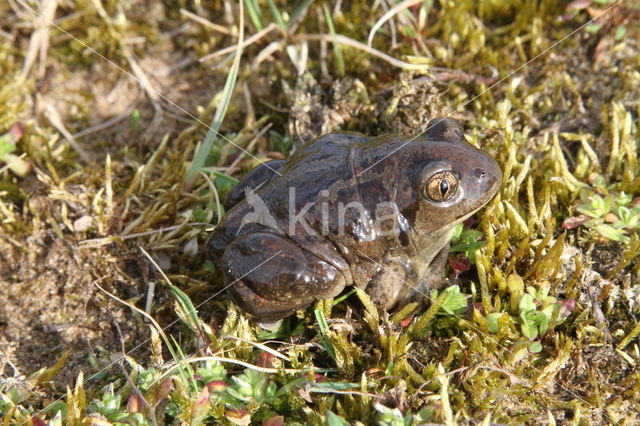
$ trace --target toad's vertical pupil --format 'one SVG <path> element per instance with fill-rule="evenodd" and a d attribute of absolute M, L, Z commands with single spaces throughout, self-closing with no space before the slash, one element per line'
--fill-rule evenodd
<path fill-rule="evenodd" d="M 443 198 L 446 198 L 449 188 L 449 184 L 447 180 L 446 179 L 442 179 L 440 182 L 440 191 Z"/>

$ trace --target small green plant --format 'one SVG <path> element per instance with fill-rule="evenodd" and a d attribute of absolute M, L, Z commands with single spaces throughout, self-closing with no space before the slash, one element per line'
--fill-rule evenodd
<path fill-rule="evenodd" d="M 271 150 L 278 151 L 287 156 L 293 146 L 293 141 L 288 135 L 280 133 L 274 130 L 269 130 L 269 147 Z"/>
<path fill-rule="evenodd" d="M 24 132 L 24 125 L 17 123 L 11 127 L 10 131 L 0 136 L 0 163 L 6 163 L 6 165 L 12 172 L 21 177 L 26 177 L 31 170 L 31 164 L 23 159 L 19 156 L 14 154 L 17 148 L 16 144 L 21 139 Z"/>
<path fill-rule="evenodd" d="M 574 301 L 570 300 L 566 301 L 567 303 L 558 302 L 557 298 L 549 295 L 549 287 L 545 287 L 538 289 L 532 287 L 528 287 L 527 292 L 521 296 L 519 303 L 519 308 L 521 323 L 521 332 L 526 339 L 534 340 L 546 333 L 553 318 L 556 316 L 558 324 L 565 320 L 572 309 Z M 529 348 L 533 352 L 539 352 L 542 348 L 540 342 L 533 341 Z"/>
<path fill-rule="evenodd" d="M 479 240 L 483 237 L 482 232 L 474 229 L 466 228 L 463 223 L 459 223 L 456 227 L 451 240 L 451 252 L 463 252 L 472 264 L 475 264 L 475 252 L 486 244 L 486 241 Z"/>
<path fill-rule="evenodd" d="M 276 397 L 277 387 L 275 383 L 269 383 L 264 374 L 254 370 L 249 369 L 241 375 L 232 377 L 234 384 L 227 389 L 227 393 L 243 403 L 248 403 L 252 401 L 258 404 L 272 404 Z"/>
<path fill-rule="evenodd" d="M 329 411 L 326 412 L 326 417 L 327 425 L 332 426 L 348 426 L 350 423 L 346 421 L 343 417 L 336 414 L 329 410 Z"/>
<path fill-rule="evenodd" d="M 598 194 L 591 188 L 581 191 L 580 196 L 582 203 L 576 207 L 577 211 L 584 215 L 580 224 L 593 230 L 606 239 L 617 241 L 629 241 L 629 234 L 637 231 L 640 227 L 640 203 L 633 203 L 633 197 L 625 192 L 608 192 L 604 187 L 605 195 Z M 565 228 L 567 223 L 568 219 L 565 223 Z"/>
<path fill-rule="evenodd" d="M 212 360 L 206 360 L 202 366 L 196 370 L 196 374 L 199 380 L 203 381 L 205 385 L 206 384 L 223 381 L 226 379 L 227 373 L 225 368 L 218 361 Z"/>
<path fill-rule="evenodd" d="M 619 19 L 613 19 L 611 20 L 618 23 L 614 25 L 606 25 L 597 19 L 596 18 L 605 10 L 607 10 L 613 6 L 616 2 L 616 0 L 588 0 L 584 1 L 578 1 L 570 2 L 566 9 L 575 13 L 581 10 L 587 10 L 589 16 L 594 21 L 585 26 L 585 31 L 592 34 L 602 33 L 603 29 L 607 32 L 612 31 L 615 27 L 614 36 L 615 41 L 621 41 L 626 35 L 628 30 L 626 25 L 624 24 L 625 18 Z"/>
<path fill-rule="evenodd" d="M 459 315 L 467 310 L 468 305 L 467 301 L 468 295 L 461 293 L 458 285 L 454 285 L 446 288 L 442 291 L 445 295 L 443 300 L 440 305 L 439 315 Z M 432 301 L 436 301 L 440 293 L 438 290 L 433 290 L 430 295 Z"/>
<path fill-rule="evenodd" d="M 143 418 L 145 417 L 140 413 L 132 413 L 127 412 L 126 407 L 122 405 L 122 395 L 118 392 L 114 392 L 112 384 L 111 384 L 103 395 L 101 400 L 98 400 L 88 405 L 88 412 L 99 414 L 111 422 L 116 425 L 132 424 L 143 425 L 152 424 Z"/>
<path fill-rule="evenodd" d="M 409 426 L 419 424 L 426 424 L 433 420 L 434 420 L 428 411 L 429 410 L 422 410 L 415 414 L 411 411 L 407 411 L 403 414 L 398 408 L 390 408 L 378 403 L 375 403 L 374 407 L 378 413 L 377 420 L 377 424 L 381 426 Z"/>

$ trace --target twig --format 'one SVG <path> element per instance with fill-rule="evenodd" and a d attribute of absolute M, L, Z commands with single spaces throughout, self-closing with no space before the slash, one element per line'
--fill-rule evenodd
<path fill-rule="evenodd" d="M 216 225 L 220 223 L 222 216 L 222 209 L 220 199 L 217 188 L 216 188 L 214 183 L 208 175 L 202 171 L 200 173 L 203 177 L 209 187 L 210 193 L 214 194 L 216 205 L 217 221 Z"/>
<path fill-rule="evenodd" d="M 250 151 L 260 139 L 271 127 L 273 123 L 269 123 L 263 127 L 258 133 L 250 142 L 247 146 L 246 151 L 240 152 L 236 159 L 232 163 L 227 169 L 229 173 L 240 163 L 245 156 L 245 153 Z"/>
<path fill-rule="evenodd" d="M 224 339 L 228 339 L 237 340 L 251 345 L 271 354 L 288 362 L 290 362 L 290 359 L 276 350 L 272 349 L 265 345 L 261 343 L 253 342 L 242 338 L 226 335 L 228 336 L 223 336 Z"/>
<path fill-rule="evenodd" d="M 262 367 L 235 359 L 213 356 L 205 356 L 201 357 L 197 357 L 188 359 L 189 363 L 204 361 L 215 361 L 229 363 L 239 365 L 256 371 L 275 374 L 283 372 L 288 373 L 296 373 L 307 372 L 312 368 L 314 372 L 323 373 L 339 371 L 337 369 L 331 368 L 317 368 L 313 366 L 301 369 L 293 369 L 285 368 L 281 369 L 275 368 Z M 179 364 L 168 369 L 163 375 L 163 377 L 172 373 L 174 369 L 179 368 Z"/>
<path fill-rule="evenodd" d="M 132 111 L 133 111 L 134 107 L 131 107 L 123 113 L 117 116 L 103 122 L 99 124 L 85 129 L 72 135 L 75 139 L 91 134 L 103 130 L 124 120 L 130 116 Z"/>
<path fill-rule="evenodd" d="M 36 18 L 35 29 L 31 36 L 29 45 L 25 59 L 22 72 L 23 79 L 27 77 L 36 59 L 36 55 L 39 54 L 39 59 L 38 78 L 44 77 L 45 71 L 45 66 L 49 44 L 50 34 L 50 27 L 56 12 L 58 0 L 51 0 L 43 3 L 41 15 Z"/>
<path fill-rule="evenodd" d="M 306 40 L 315 41 L 319 41 L 336 42 L 340 44 L 352 47 L 377 57 L 398 68 L 410 70 L 425 70 L 431 67 L 427 65 L 421 64 L 413 64 L 397 59 L 353 39 L 339 34 L 305 34 L 303 35 L 297 35 L 294 37 L 294 41 Z"/>
<path fill-rule="evenodd" d="M 79 248 L 94 248 L 109 244 L 117 240 L 126 240 L 160 233 L 174 230 L 186 226 L 211 226 L 211 223 L 197 222 L 190 222 L 159 229 L 124 235 L 117 235 L 106 237 L 97 238 L 85 240 L 79 242 Z"/>
<path fill-rule="evenodd" d="M 120 338 L 120 342 L 122 353 L 118 360 L 118 364 L 122 371 L 127 381 L 131 387 L 134 393 L 138 395 L 143 403 L 147 408 L 149 412 L 153 426 L 157 425 L 155 413 L 152 407 L 146 400 L 135 383 L 131 378 L 129 374 L 123 364 L 126 355 L 125 340 L 121 328 L 111 312 L 109 312 L 112 322 L 116 329 Z"/>
<path fill-rule="evenodd" d="M 45 104 L 45 115 L 50 122 L 65 138 L 82 159 L 87 163 L 91 161 L 90 157 L 78 143 L 75 139 L 73 135 L 67 130 L 62 121 L 56 109 L 51 104 Z"/>
<path fill-rule="evenodd" d="M 232 34 L 226 27 L 213 23 L 208 20 L 185 9 L 181 7 L 180 12 L 181 14 L 190 19 L 215 31 L 228 35 Z"/>
<path fill-rule="evenodd" d="M 238 46 L 237 44 L 220 50 L 204 56 L 199 59 L 201 63 L 220 56 L 236 51 L 239 47 L 243 49 L 247 46 L 251 44 L 258 39 L 264 36 L 274 30 L 277 29 L 277 25 L 275 23 L 271 23 L 266 27 L 252 36 L 246 39 Z"/>
<path fill-rule="evenodd" d="M 149 281 L 148 284 L 146 299 L 145 304 L 145 312 L 149 313 L 150 315 L 151 311 L 155 290 L 155 282 L 153 281 Z"/>

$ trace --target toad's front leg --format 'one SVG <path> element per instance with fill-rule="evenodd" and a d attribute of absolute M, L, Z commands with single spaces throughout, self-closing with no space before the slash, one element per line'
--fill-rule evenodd
<path fill-rule="evenodd" d="M 388 311 L 399 310 L 410 302 L 417 301 L 430 300 L 430 290 L 441 288 L 445 282 L 444 273 L 449 251 L 449 242 L 438 253 L 424 271 L 417 270 L 412 263 L 400 257 L 396 258 L 390 257 L 384 263 L 379 265 L 379 270 L 369 283 L 366 290 L 374 302 L 381 310 Z"/>
<path fill-rule="evenodd" d="M 323 260 L 285 236 L 269 232 L 258 232 L 241 236 L 230 243 L 217 263 L 224 274 L 228 292 L 236 304 L 254 316 L 260 323 L 273 323 L 291 314 L 296 310 L 303 309 L 312 304 L 315 300 L 333 298 L 343 290 L 347 282 L 343 273 L 334 266 Z"/>

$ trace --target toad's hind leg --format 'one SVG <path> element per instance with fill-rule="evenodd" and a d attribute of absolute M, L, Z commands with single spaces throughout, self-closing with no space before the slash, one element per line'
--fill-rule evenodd
<path fill-rule="evenodd" d="M 268 232 L 260 232 L 242 236 L 230 243 L 217 263 L 224 274 L 229 294 L 235 303 L 262 322 L 273 322 L 288 316 L 296 310 L 305 308 L 318 299 L 331 298 L 339 294 L 345 288 L 346 278 L 336 267 L 322 260 L 309 251 L 304 249 L 285 236 Z"/>

